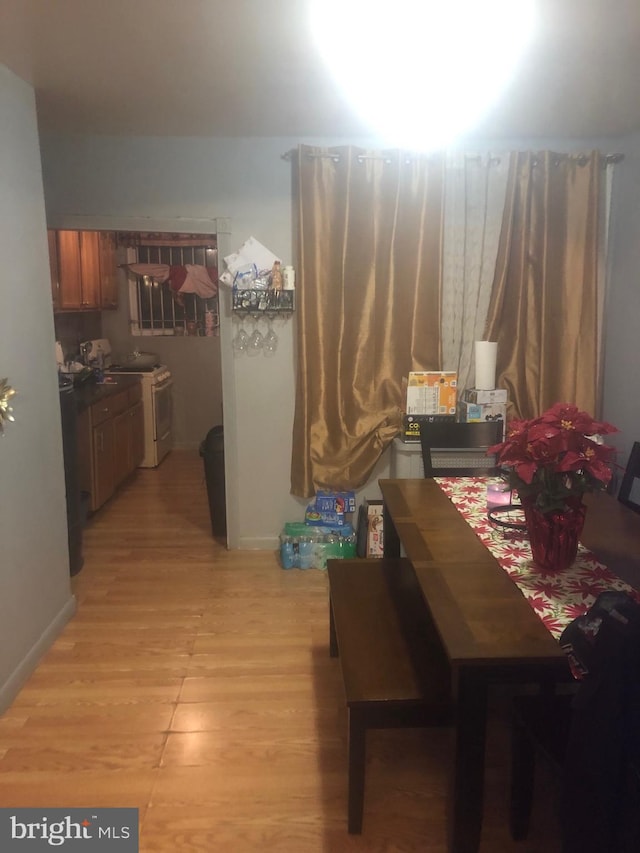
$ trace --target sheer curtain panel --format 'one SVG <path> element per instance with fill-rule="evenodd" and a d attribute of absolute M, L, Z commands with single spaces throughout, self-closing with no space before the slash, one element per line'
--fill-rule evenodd
<path fill-rule="evenodd" d="M 483 338 L 494 275 L 504 209 L 509 163 L 509 156 L 473 155 L 462 152 L 447 153 L 444 226 L 442 321 L 442 353 L 443 369 L 457 371 L 459 390 L 473 387 L 475 381 L 474 342 Z"/>

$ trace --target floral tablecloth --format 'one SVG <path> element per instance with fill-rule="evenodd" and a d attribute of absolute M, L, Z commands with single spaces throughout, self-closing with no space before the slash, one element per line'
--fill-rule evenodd
<path fill-rule="evenodd" d="M 470 477 L 466 478 L 436 478 L 436 481 L 480 539 L 515 583 L 548 630 L 557 640 L 570 621 L 586 612 L 600 592 L 607 590 L 618 590 L 631 592 L 632 588 L 596 559 L 594 555 L 580 544 L 576 562 L 569 568 L 559 572 L 546 572 L 532 563 L 530 546 L 526 538 L 513 534 L 506 536 L 492 525 L 487 516 L 487 478 Z"/>

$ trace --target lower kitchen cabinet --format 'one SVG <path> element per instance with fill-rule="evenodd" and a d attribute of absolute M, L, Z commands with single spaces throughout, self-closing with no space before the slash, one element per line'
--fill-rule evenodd
<path fill-rule="evenodd" d="M 116 446 L 114 436 L 114 420 L 110 418 L 92 429 L 93 464 L 92 468 L 91 509 L 96 510 L 110 498 L 115 490 L 115 465 L 116 459 L 115 452 Z"/>
<path fill-rule="evenodd" d="M 90 493 L 90 511 L 97 511 L 140 464 L 144 455 L 144 425 L 141 383 L 137 381 L 135 385 L 106 397 L 95 403 L 79 416 L 79 444 L 80 454 L 79 463 L 81 488 Z"/>
<path fill-rule="evenodd" d="M 114 487 L 119 485 L 141 464 L 144 454 L 144 430 L 143 405 L 140 401 L 118 415 L 113 419 L 114 457 Z"/>

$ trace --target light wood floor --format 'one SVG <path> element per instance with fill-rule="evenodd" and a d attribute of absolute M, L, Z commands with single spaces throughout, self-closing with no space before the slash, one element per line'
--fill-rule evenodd
<path fill-rule="evenodd" d="M 129 485 L 91 520 L 85 532 L 85 566 L 73 582 L 79 610 L 0 722 L 0 806 L 139 807 L 142 853 L 202 853 L 376 851 L 445 853 L 447 771 L 451 758 L 451 740 L 447 730 L 374 732 L 370 736 L 363 836 L 346 833 L 346 720 L 338 662 L 328 657 L 327 574 L 317 571 L 281 570 L 274 552 L 227 552 L 211 535 L 202 464 L 197 454 L 173 451 L 158 470 L 140 470 Z M 531 839 L 517 845 L 509 840 L 505 815 L 508 775 L 508 734 L 502 701 L 496 699 L 490 737 L 482 853 L 557 853 L 551 791 L 541 777 Z"/>

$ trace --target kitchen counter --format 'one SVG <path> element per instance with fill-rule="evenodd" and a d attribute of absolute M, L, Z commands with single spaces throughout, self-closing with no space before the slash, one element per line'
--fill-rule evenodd
<path fill-rule="evenodd" d="M 144 455 L 144 415 L 142 397 L 142 383 L 139 375 L 121 375 L 108 382 L 100 383 L 90 381 L 82 384 L 74 389 L 78 448 L 77 454 L 80 488 L 89 495 L 89 508 L 91 512 L 97 511 L 116 491 L 140 464 Z"/>
<path fill-rule="evenodd" d="M 78 413 L 82 412 L 97 403 L 124 390 L 126 390 L 140 383 L 140 377 L 136 375 L 120 375 L 116 377 L 110 377 L 110 381 L 102 383 L 92 382 L 87 382 L 73 389 Z"/>

